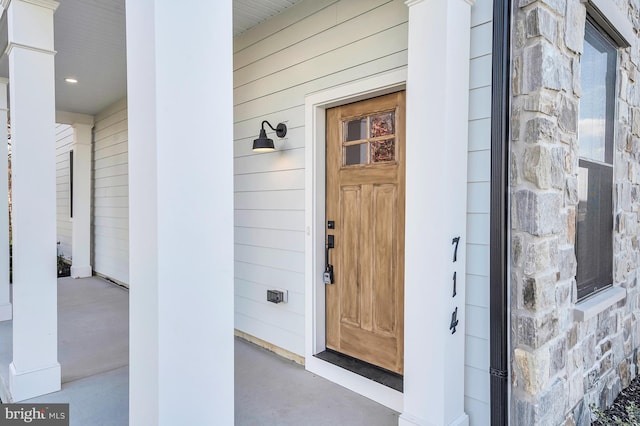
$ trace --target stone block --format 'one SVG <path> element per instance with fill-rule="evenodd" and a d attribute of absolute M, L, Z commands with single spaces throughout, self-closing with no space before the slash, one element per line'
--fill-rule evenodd
<path fill-rule="evenodd" d="M 555 147 L 551 149 L 551 186 L 555 188 L 560 190 L 564 189 L 566 176 L 566 170 L 567 156 L 566 149 L 561 146 L 559 147 Z"/>
<path fill-rule="evenodd" d="M 568 0 L 566 6 L 565 34 L 565 45 L 571 50 L 577 53 L 582 53 L 583 49 L 584 33 L 586 14 L 586 9 L 582 2 L 575 0 Z"/>
<path fill-rule="evenodd" d="M 542 276 L 533 278 L 525 278 L 524 280 L 522 294 L 523 306 L 528 309 L 534 312 L 542 310 L 548 309 L 554 305 L 555 287 L 555 274 Z"/>
<path fill-rule="evenodd" d="M 540 0 L 539 2 L 546 5 L 559 14 L 564 15 L 566 7 L 567 0 Z M 532 3 L 539 1 L 537 0 L 519 0 L 518 4 L 520 8 L 527 6 Z"/>
<path fill-rule="evenodd" d="M 584 384 L 582 374 L 583 373 L 579 372 L 570 377 L 568 380 L 568 385 L 569 389 L 568 396 L 568 405 L 573 406 L 577 405 L 583 399 L 584 393 Z"/>
<path fill-rule="evenodd" d="M 539 399 L 540 403 L 540 407 L 543 412 L 542 418 L 540 424 L 556 425 L 561 423 L 565 417 L 568 407 L 568 401 L 566 397 L 567 393 L 567 385 L 565 381 L 559 378 L 558 377 L 548 389 L 541 393 Z"/>
<path fill-rule="evenodd" d="M 551 155 L 548 149 L 540 145 L 526 146 L 523 163 L 523 169 L 525 178 L 536 185 L 539 189 L 549 189 L 551 185 L 552 177 Z"/>
<path fill-rule="evenodd" d="M 569 331 L 568 336 L 568 347 L 569 349 L 573 349 L 577 343 L 578 339 L 578 328 L 576 324 L 575 323 Z M 582 360 L 580 360 L 580 365 L 582 365 Z"/>
<path fill-rule="evenodd" d="M 590 409 L 586 403 L 582 399 L 575 407 L 572 412 L 574 421 L 577 426 L 591 426 L 591 413 Z"/>
<path fill-rule="evenodd" d="M 555 143 L 557 139 L 557 126 L 552 120 L 546 117 L 539 116 L 527 121 L 525 125 L 525 142 L 533 144 L 542 142 Z"/>
<path fill-rule="evenodd" d="M 583 339 L 581 343 L 583 358 L 583 364 L 586 368 L 590 368 L 595 364 L 596 360 L 596 343 L 594 334 L 589 334 Z"/>
<path fill-rule="evenodd" d="M 598 379 L 600 376 L 599 371 L 600 373 L 599 367 L 595 367 L 587 371 L 583 376 L 584 390 L 590 390 L 594 388 L 596 386 Z"/>
<path fill-rule="evenodd" d="M 525 99 L 524 108 L 525 110 L 535 112 L 539 112 L 549 116 L 555 115 L 557 111 L 556 98 L 555 93 L 549 91 L 543 90 L 541 91 L 530 95 Z"/>
<path fill-rule="evenodd" d="M 576 225 L 576 212 L 575 207 L 571 207 L 567 209 L 567 239 L 566 243 L 571 245 L 575 245 Z"/>
<path fill-rule="evenodd" d="M 582 93 L 581 80 L 581 69 L 580 62 L 578 58 L 573 58 L 571 62 L 572 76 L 573 76 L 572 81 L 572 86 L 574 95 L 581 97 Z"/>
<path fill-rule="evenodd" d="M 559 260 L 560 280 L 565 280 L 570 279 L 576 276 L 577 267 L 577 263 L 575 253 L 573 246 L 565 246 L 559 249 Z"/>
<path fill-rule="evenodd" d="M 524 273 L 528 275 L 532 275 L 544 272 L 544 271 L 548 270 L 551 265 L 551 241 L 547 239 L 532 239 L 527 245 L 525 249 L 524 269 Z"/>
<path fill-rule="evenodd" d="M 561 129 L 568 132 L 573 133 L 577 133 L 578 113 L 578 106 L 577 101 L 568 97 L 563 95 L 560 99 L 559 111 L 558 118 L 558 124 Z"/>
<path fill-rule="evenodd" d="M 560 231 L 562 225 L 559 214 L 562 202 L 561 194 L 552 192 L 541 193 L 525 189 L 517 191 L 513 194 L 513 224 L 516 230 L 527 232 L 533 235 L 540 236 L 550 235 Z"/>
<path fill-rule="evenodd" d="M 536 407 L 534 403 L 525 400 L 520 398 L 514 397 L 514 408 L 512 416 L 513 418 L 513 424 L 518 425 L 533 425 L 537 424 L 537 418 Z"/>
<path fill-rule="evenodd" d="M 564 370 L 567 364 L 567 341 L 565 337 L 562 337 L 551 343 L 549 347 L 550 359 L 551 359 L 549 371 L 549 375 L 552 377 L 563 370 Z"/>
<path fill-rule="evenodd" d="M 549 353 L 547 349 L 531 352 L 518 348 L 514 349 L 514 356 L 517 368 L 517 373 L 525 391 L 531 395 L 535 395 L 543 389 L 544 389 L 549 377 L 550 360 Z"/>
<path fill-rule="evenodd" d="M 536 7 L 528 12 L 526 16 L 526 34 L 528 38 L 541 36 L 546 38 L 551 43 L 555 44 L 557 33 L 557 23 L 555 17 L 547 9 L 540 7 Z"/>
<path fill-rule="evenodd" d="M 578 181 L 576 176 L 568 176 L 566 182 L 566 187 L 565 191 L 566 199 L 566 206 L 574 206 L 578 205 L 579 200 L 578 187 Z"/>
<path fill-rule="evenodd" d="M 571 294 L 572 284 L 569 280 L 568 282 L 561 282 L 556 285 L 556 292 L 555 290 L 556 298 L 556 305 L 560 307 L 561 306 L 568 306 L 571 302 Z"/>
<path fill-rule="evenodd" d="M 523 70 L 522 88 L 524 93 L 530 93 L 538 91 L 542 89 L 565 90 L 571 90 L 572 86 L 572 77 L 568 58 L 564 57 L 557 48 L 546 41 L 542 39 L 538 43 L 524 48 L 523 55 L 523 62 L 522 66 Z"/>
<path fill-rule="evenodd" d="M 512 233 L 511 242 L 511 249 L 513 266 L 518 267 L 522 266 L 524 255 L 524 236 L 521 234 Z"/>
<path fill-rule="evenodd" d="M 633 135 L 636 136 L 640 136 L 640 108 L 636 107 L 635 107 L 633 108 L 632 109 L 632 123 L 631 130 Z"/>
<path fill-rule="evenodd" d="M 558 335 L 558 320 L 554 313 L 549 313 L 542 315 L 531 315 L 522 313 L 516 316 L 515 327 L 516 341 L 533 349 L 537 349 Z"/>
<path fill-rule="evenodd" d="M 628 387 L 631 379 L 629 370 L 628 365 L 626 360 L 624 360 L 619 364 L 618 369 L 619 373 L 622 387 L 624 388 Z"/>

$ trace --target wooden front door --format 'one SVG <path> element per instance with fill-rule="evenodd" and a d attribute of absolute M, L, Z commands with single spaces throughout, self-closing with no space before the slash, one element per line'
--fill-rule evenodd
<path fill-rule="evenodd" d="M 403 374 L 404 229 L 405 193 L 405 114 L 405 92 L 399 92 L 331 109 L 326 112 L 327 126 L 326 193 L 327 235 L 334 235 L 334 248 L 330 250 L 330 261 L 333 265 L 334 283 L 326 285 L 326 327 L 328 348 L 398 373 Z"/>

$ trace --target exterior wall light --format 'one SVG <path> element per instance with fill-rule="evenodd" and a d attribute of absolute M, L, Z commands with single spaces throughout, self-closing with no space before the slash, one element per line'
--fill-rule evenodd
<path fill-rule="evenodd" d="M 265 123 L 273 130 L 274 130 L 279 138 L 283 138 L 287 132 L 287 128 L 284 123 L 280 123 L 274 128 L 268 121 L 264 120 L 261 125 L 261 129 L 258 138 L 253 141 L 253 146 L 252 150 L 255 152 L 270 152 L 275 151 L 275 148 L 273 140 L 269 138 L 267 138 L 265 129 L 264 128 Z"/>

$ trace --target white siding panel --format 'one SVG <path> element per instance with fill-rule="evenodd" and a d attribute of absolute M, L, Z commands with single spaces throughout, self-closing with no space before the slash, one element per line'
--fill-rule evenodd
<path fill-rule="evenodd" d="M 304 273 L 304 253 L 300 252 L 291 251 L 235 244 L 235 257 L 236 261 L 241 262 L 284 270 L 292 272 Z"/>
<path fill-rule="evenodd" d="M 467 213 L 467 243 L 472 244 L 489 245 L 489 226 L 490 218 L 489 214 L 483 213 Z"/>
<path fill-rule="evenodd" d="M 491 85 L 492 71 L 491 65 L 492 57 L 490 54 L 478 57 L 471 60 L 470 67 L 470 89 L 474 89 Z"/>
<path fill-rule="evenodd" d="M 286 190 L 295 189 L 304 189 L 304 169 L 298 169 L 296 170 L 289 170 L 261 173 L 257 173 L 238 175 L 234 176 L 234 187 L 236 192 L 257 191 Z"/>
<path fill-rule="evenodd" d="M 488 309 L 470 305 L 466 306 L 466 333 L 468 336 L 472 336 L 486 340 L 489 340 L 489 320 Z M 473 356 L 473 354 L 469 353 L 469 357 Z"/>
<path fill-rule="evenodd" d="M 488 376 L 488 371 L 481 370 L 467 366 L 465 368 L 465 395 L 471 398 L 481 401 L 486 398 L 490 391 Z"/>
<path fill-rule="evenodd" d="M 59 243 L 57 249 L 58 254 L 67 259 L 71 259 L 72 251 L 72 220 L 70 216 L 70 205 L 71 201 L 70 194 L 70 167 L 69 152 L 72 148 L 73 142 L 73 128 L 65 124 L 56 124 L 56 198 L 57 242 Z"/>
<path fill-rule="evenodd" d="M 235 283 L 235 292 L 236 296 L 262 304 L 270 308 L 275 307 L 279 310 L 281 310 L 295 314 L 304 316 L 304 294 L 302 293 L 291 291 L 280 286 L 271 286 L 242 280 L 236 278 Z M 275 305 L 267 301 L 267 291 L 275 289 L 287 290 L 288 302 Z"/>
<path fill-rule="evenodd" d="M 466 277 L 466 303 L 467 305 L 485 308 L 489 309 L 489 277 L 484 275 L 476 275 L 468 274 Z"/>
<path fill-rule="evenodd" d="M 469 151 L 490 150 L 491 138 L 491 120 L 489 117 L 470 121 L 469 126 Z"/>
<path fill-rule="evenodd" d="M 257 209 L 280 210 L 304 210 L 304 190 L 286 190 L 282 191 L 245 192 L 235 193 L 235 209 Z"/>
<path fill-rule="evenodd" d="M 247 309 L 250 313 L 256 316 L 249 316 L 243 311 L 239 311 L 236 303 L 235 318 L 235 328 L 254 336 L 269 336 L 269 342 L 275 345 L 294 353 L 299 354 L 304 353 L 304 335 L 289 331 L 272 324 L 266 322 L 260 317 L 256 315 L 251 309 Z M 304 318 L 298 318 L 298 322 L 304 323 Z M 247 305 L 245 308 L 249 308 Z"/>
<path fill-rule="evenodd" d="M 301 231 L 293 231 L 253 228 L 239 227 L 235 227 L 234 235 L 236 244 L 250 245 L 252 246 L 273 248 L 277 249 L 304 252 L 304 233 Z"/>
<path fill-rule="evenodd" d="M 271 95 L 258 98 L 250 102 L 245 103 L 234 106 L 234 116 L 245 120 L 251 118 L 261 119 L 270 113 L 287 109 L 296 106 L 304 106 L 304 98 L 307 94 L 319 91 L 324 89 L 359 80 L 369 76 L 382 73 L 405 66 L 407 62 L 406 49 L 393 54 L 347 69 L 322 77 L 299 86 L 295 86 L 275 93 Z"/>
<path fill-rule="evenodd" d="M 482 0 L 477 0 L 473 5 L 471 11 L 471 27 L 477 26 L 481 24 L 487 23 L 492 21 L 493 10 L 492 5 L 492 1 Z"/>
<path fill-rule="evenodd" d="M 489 277 L 489 249 L 488 245 L 474 244 L 467 244 L 467 274 L 485 276 Z"/>
<path fill-rule="evenodd" d="M 491 116 L 491 87 L 482 87 L 470 90 L 469 107 L 469 119 L 472 120 L 487 118 Z"/>
<path fill-rule="evenodd" d="M 325 0 L 321 2 L 305 2 L 235 38 L 234 73 L 234 153 L 235 227 L 236 328 L 299 354 L 304 354 L 304 249 L 305 133 L 304 99 L 309 94 L 406 66 L 408 8 L 403 2 L 386 0 Z M 277 152 L 257 155 L 251 151 L 252 141 L 258 136 L 261 120 L 269 120 L 273 126 L 282 121 L 289 127 L 285 140 L 276 139 L 272 131 L 267 132 L 275 141 Z M 291 294 L 287 309 L 266 303 L 266 288 L 273 285 L 299 289 Z M 301 314 L 296 317 L 282 315 L 289 309 Z"/>
<path fill-rule="evenodd" d="M 271 266 L 265 266 L 235 261 L 235 275 L 237 279 L 275 288 L 278 288 L 296 292 L 300 294 L 304 294 L 304 274 L 299 272 L 282 270 Z"/>
<path fill-rule="evenodd" d="M 467 207 L 466 300 L 465 379 L 465 411 L 469 416 L 471 425 L 490 425 L 490 384 L 488 372 L 489 365 L 489 252 L 490 198 L 491 99 L 493 8 L 493 0 L 477 0 L 472 7 L 471 22 L 471 31 L 469 119 Z"/>
<path fill-rule="evenodd" d="M 304 192 L 311 189 L 304 186 L 305 131 L 304 100 L 306 95 L 407 66 L 407 6 L 401 1 L 377 0 L 323 0 L 316 2 L 305 2 L 242 34 L 234 39 L 234 173 L 236 242 L 235 248 L 236 306 L 236 328 L 298 354 L 304 353 L 304 321 L 302 296 L 304 292 Z M 477 0 L 472 9 L 469 146 L 468 169 L 467 318 L 467 369 L 472 368 L 465 387 L 465 409 L 471 415 L 471 424 L 488 424 L 488 304 L 489 284 L 488 229 L 490 184 L 490 133 L 492 22 L 492 0 Z M 252 141 L 257 137 L 262 119 L 272 123 L 285 122 L 290 130 L 284 141 L 273 137 L 278 151 L 268 154 L 254 154 L 251 150 Z M 264 292 L 271 287 L 289 289 L 289 306 L 268 306 Z M 298 312 L 298 317 L 290 317 L 290 312 Z"/>
<path fill-rule="evenodd" d="M 489 403 L 465 396 L 464 406 L 465 410 L 469 417 L 469 426 L 486 426 L 490 424 L 490 408 Z M 488 400 L 488 397 L 484 398 Z"/>
<path fill-rule="evenodd" d="M 469 152 L 468 163 L 468 182 L 490 182 L 490 151 L 473 151 Z"/>
<path fill-rule="evenodd" d="M 304 168 L 305 154 L 305 150 L 302 148 L 284 151 L 280 150 L 262 155 L 255 155 L 235 158 L 234 163 L 234 172 L 238 174 L 258 173 L 282 170 L 292 170 Z"/>
<path fill-rule="evenodd" d="M 108 107 L 95 117 L 92 171 L 93 177 L 92 194 L 92 245 L 93 267 L 97 273 L 114 279 L 125 284 L 129 284 L 128 243 L 128 139 L 128 130 L 126 100 L 123 99 Z"/>
<path fill-rule="evenodd" d="M 304 211 L 290 210 L 283 211 L 269 210 L 235 210 L 234 222 L 237 227 L 272 229 L 295 231 L 304 231 Z"/>
<path fill-rule="evenodd" d="M 471 182 L 468 184 L 467 203 L 467 209 L 469 213 L 490 213 L 490 182 Z"/>
<path fill-rule="evenodd" d="M 489 54 L 492 52 L 492 33 L 493 27 L 492 22 L 488 22 L 478 26 L 471 28 L 471 36 L 470 57 L 475 58 Z"/>
<path fill-rule="evenodd" d="M 466 344 L 467 346 L 467 350 L 465 360 L 466 365 L 482 371 L 489 371 L 489 345 L 487 340 L 473 336 L 467 336 Z"/>

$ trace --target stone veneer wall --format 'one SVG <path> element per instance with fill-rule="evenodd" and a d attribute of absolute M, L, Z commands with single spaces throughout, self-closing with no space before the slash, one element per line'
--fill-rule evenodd
<path fill-rule="evenodd" d="M 580 88 L 580 55 L 583 45 L 586 8 L 579 0 L 513 0 L 512 54 L 511 193 L 511 364 L 512 392 L 511 421 L 518 425 L 589 425 L 590 403 L 600 407 L 609 406 L 617 395 L 637 374 L 640 339 L 640 315 L 637 277 L 640 264 L 638 212 L 640 207 L 640 80 L 638 48 L 619 49 L 617 80 L 617 116 L 614 155 L 614 285 L 626 288 L 626 298 L 585 322 L 575 322 L 573 310 L 576 300 L 575 216 L 578 199 L 577 183 L 578 161 L 577 140 Z M 640 0 L 609 0 L 615 3 L 638 31 Z"/>

